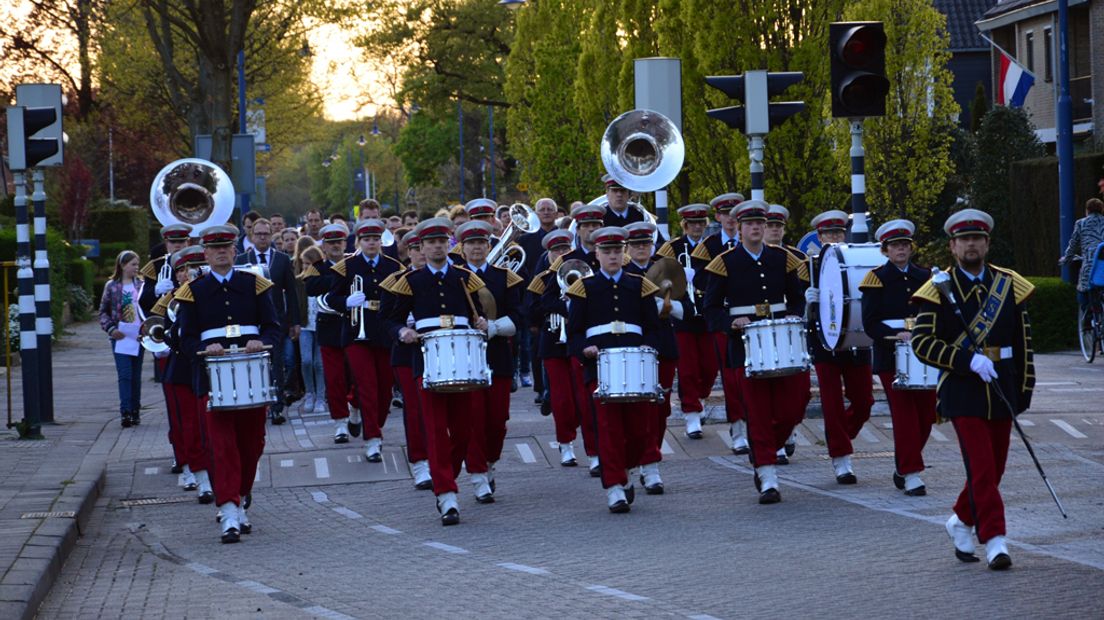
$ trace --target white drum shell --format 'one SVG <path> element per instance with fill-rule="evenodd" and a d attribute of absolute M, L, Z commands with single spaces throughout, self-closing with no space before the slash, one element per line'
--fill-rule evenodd
<path fill-rule="evenodd" d="M 745 374 L 749 377 L 767 378 L 791 375 L 809 370 L 810 362 L 804 325 L 800 319 L 791 318 L 785 319 L 764 320 L 751 323 L 745 327 L 742 337 L 745 349 Z"/>
<path fill-rule="evenodd" d="M 423 389 L 434 392 L 463 392 L 486 388 L 491 382 L 491 371 L 487 362 L 486 351 L 487 347 L 483 332 L 473 329 L 441 329 L 423 334 L 421 349 L 423 356 Z"/>
<path fill-rule="evenodd" d="M 658 359 L 656 350 L 650 347 L 618 347 L 599 350 L 597 363 L 598 385 L 594 397 L 603 402 L 655 402 L 661 397 L 658 388 Z"/>
<path fill-rule="evenodd" d="M 940 373 L 939 369 L 925 364 L 916 356 L 909 342 L 897 341 L 895 345 L 895 354 L 896 376 L 891 387 L 901 390 L 933 390 L 937 387 Z"/>
<path fill-rule="evenodd" d="M 876 243 L 856 244 L 841 243 L 827 246 L 821 253 L 817 285 L 819 292 L 818 306 L 820 329 L 819 337 L 826 349 L 837 351 L 854 348 L 870 348 L 873 342 L 862 327 L 861 293 L 859 286 L 869 272 L 885 264 L 886 258 L 881 252 L 881 245 Z"/>
<path fill-rule="evenodd" d="M 218 356 L 210 356 L 205 359 L 209 383 L 209 394 L 208 407 L 213 411 L 223 411 L 258 408 L 273 404 L 277 402 L 277 391 L 272 381 L 271 358 L 268 352 L 258 353 L 235 353 Z"/>

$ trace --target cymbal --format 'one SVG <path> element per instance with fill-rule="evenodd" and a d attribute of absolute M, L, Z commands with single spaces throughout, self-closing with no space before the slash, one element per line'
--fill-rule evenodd
<path fill-rule="evenodd" d="M 656 260 L 646 273 L 646 277 L 660 288 L 665 294 L 668 290 L 672 299 L 680 299 L 687 291 L 687 280 L 682 266 L 677 260 L 667 257 L 661 257 Z"/>
<path fill-rule="evenodd" d="M 493 294 L 485 287 L 478 290 L 477 294 L 484 316 L 488 320 L 494 320 L 498 318 L 497 313 L 497 306 Z"/>

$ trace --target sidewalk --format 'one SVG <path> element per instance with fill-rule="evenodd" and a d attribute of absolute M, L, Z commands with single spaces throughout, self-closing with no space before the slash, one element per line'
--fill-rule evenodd
<path fill-rule="evenodd" d="M 114 369 L 107 341 L 96 321 L 69 326 L 70 332 L 53 353 L 56 425 L 43 425 L 44 441 L 18 440 L 14 429 L 0 429 L 0 618 L 32 618 L 46 596 L 78 538 L 87 528 L 92 509 L 104 486 L 107 457 L 118 436 L 118 395 Z M 159 387 L 148 380 L 152 369 L 147 355 L 142 394 L 151 411 L 159 411 L 163 400 Z M 12 378 L 13 421 L 22 420 L 21 367 L 15 367 Z"/>

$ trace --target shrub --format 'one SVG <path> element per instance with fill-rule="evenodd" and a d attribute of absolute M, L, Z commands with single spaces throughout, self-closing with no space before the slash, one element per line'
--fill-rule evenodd
<path fill-rule="evenodd" d="M 60 322 L 64 303 L 68 297 L 67 293 L 69 264 L 80 257 L 84 250 L 71 245 L 63 239 L 58 231 L 47 228 L 47 252 L 50 263 L 50 279 L 51 313 L 55 325 L 54 338 L 60 333 Z M 15 230 L 0 230 L 0 260 L 14 260 L 17 244 Z M 32 237 L 32 246 L 34 241 Z"/>
<path fill-rule="evenodd" d="M 89 320 L 91 316 L 93 302 L 90 291 L 90 287 L 87 289 L 80 285 L 70 284 L 68 288 L 68 299 L 70 306 L 70 310 L 75 321 L 82 322 Z"/>
<path fill-rule="evenodd" d="M 75 260 L 69 262 L 68 279 L 69 284 L 83 288 L 87 295 L 91 295 L 93 287 L 93 282 L 96 269 L 96 265 L 88 260 L 83 258 Z"/>
<path fill-rule="evenodd" d="M 1075 287 L 1057 277 L 1027 277 L 1036 287 L 1035 293 L 1027 304 L 1032 326 L 1033 347 L 1036 352 L 1047 352 L 1073 349 L 1077 347 L 1076 327 L 1078 307 Z"/>

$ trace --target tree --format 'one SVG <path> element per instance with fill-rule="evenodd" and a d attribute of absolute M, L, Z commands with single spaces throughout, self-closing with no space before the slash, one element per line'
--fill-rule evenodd
<path fill-rule="evenodd" d="M 395 148 L 396 154 L 402 162 L 408 184 L 416 186 L 429 185 L 439 182 L 439 169 L 456 155 L 458 144 L 458 130 L 454 117 L 443 119 L 432 119 L 428 113 L 423 112 L 413 116 L 407 124 L 402 127 Z"/>
<path fill-rule="evenodd" d="M 63 229 L 70 240 L 79 239 L 87 221 L 89 206 L 92 197 L 93 185 L 92 175 L 79 155 L 74 153 L 68 153 L 63 168 L 63 176 L 61 184 L 62 196 L 60 213 Z"/>
<path fill-rule="evenodd" d="M 989 98 L 985 90 L 983 83 L 978 82 L 975 89 L 975 96 L 971 103 L 970 110 L 970 131 L 975 134 L 978 129 L 982 120 L 989 109 Z"/>
<path fill-rule="evenodd" d="M 618 90 L 622 58 L 618 33 L 617 13 L 611 3 L 595 2 L 590 10 L 585 10 L 578 23 L 583 27 L 580 37 L 581 47 L 578 57 L 574 87 L 574 106 L 580 122 L 584 142 L 589 148 L 588 160 L 596 163 L 596 171 L 601 170 L 599 156 L 599 146 L 606 127 L 622 110 L 620 106 Z"/>

